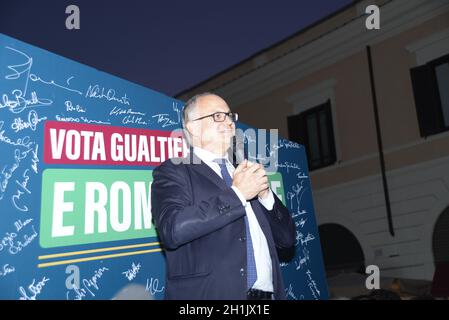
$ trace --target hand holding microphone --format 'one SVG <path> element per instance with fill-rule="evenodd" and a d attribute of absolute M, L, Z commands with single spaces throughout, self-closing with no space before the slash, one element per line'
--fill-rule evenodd
<path fill-rule="evenodd" d="M 233 186 L 237 187 L 244 196 L 246 200 L 250 200 L 257 196 L 263 198 L 267 196 L 269 189 L 268 179 L 263 165 L 245 160 L 239 164 L 234 173 L 233 182 Z"/>

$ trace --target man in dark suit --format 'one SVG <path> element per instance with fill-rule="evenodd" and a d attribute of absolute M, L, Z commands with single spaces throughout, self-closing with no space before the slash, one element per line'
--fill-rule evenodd
<path fill-rule="evenodd" d="M 235 131 L 236 114 L 231 112 L 225 101 L 217 95 L 206 93 L 193 97 L 186 103 L 183 113 L 183 125 L 192 148 L 189 157 L 190 163 L 167 160 L 153 171 L 153 180 L 151 197 L 153 218 L 166 254 L 166 299 L 286 299 L 277 253 L 277 249 L 293 247 L 295 242 L 295 229 L 293 220 L 288 210 L 270 189 L 265 171 L 262 165 L 245 160 L 236 168 L 228 161 L 227 156 Z"/>

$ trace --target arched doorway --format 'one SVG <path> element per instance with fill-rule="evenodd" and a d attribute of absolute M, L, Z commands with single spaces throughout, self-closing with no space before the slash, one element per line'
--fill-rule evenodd
<path fill-rule="evenodd" d="M 432 247 L 435 264 L 445 262 L 449 262 L 449 206 L 441 214 L 438 218 L 436 222 L 433 234 L 432 241 Z"/>
<path fill-rule="evenodd" d="M 319 226 L 320 239 L 324 262 L 327 276 L 331 276 L 339 274 L 343 272 L 348 273 L 352 272 L 365 273 L 365 260 L 362 248 L 354 234 L 346 228 L 338 224 L 333 223 L 329 223 Z"/>
<path fill-rule="evenodd" d="M 435 224 L 432 240 L 432 247 L 434 259 L 435 269 L 433 278 L 431 291 L 432 295 L 437 296 L 445 297 L 449 296 L 449 206 L 441 214 L 438 218 Z"/>

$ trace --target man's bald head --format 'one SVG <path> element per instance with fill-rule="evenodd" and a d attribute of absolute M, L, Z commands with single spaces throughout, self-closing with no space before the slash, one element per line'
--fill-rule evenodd
<path fill-rule="evenodd" d="M 224 102 L 224 100 L 216 94 L 208 92 L 204 92 L 196 95 L 189 99 L 186 103 L 183 109 L 182 118 L 183 122 L 183 126 L 185 129 L 185 123 L 191 120 L 196 118 L 195 114 L 198 114 L 197 110 L 198 106 L 200 106 L 204 100 L 218 99 Z"/>

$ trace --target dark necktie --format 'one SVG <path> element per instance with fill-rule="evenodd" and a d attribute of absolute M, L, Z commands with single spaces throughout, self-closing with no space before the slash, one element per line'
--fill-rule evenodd
<path fill-rule="evenodd" d="M 254 254 L 254 251 L 252 243 L 248 220 L 245 214 L 246 235 L 247 253 L 247 288 L 250 290 L 256 281 L 257 277 L 257 272 Z M 213 161 L 218 163 L 220 167 L 222 177 L 228 187 L 232 187 L 232 179 L 227 169 L 226 165 L 225 160 L 221 159 L 217 159 Z"/>

